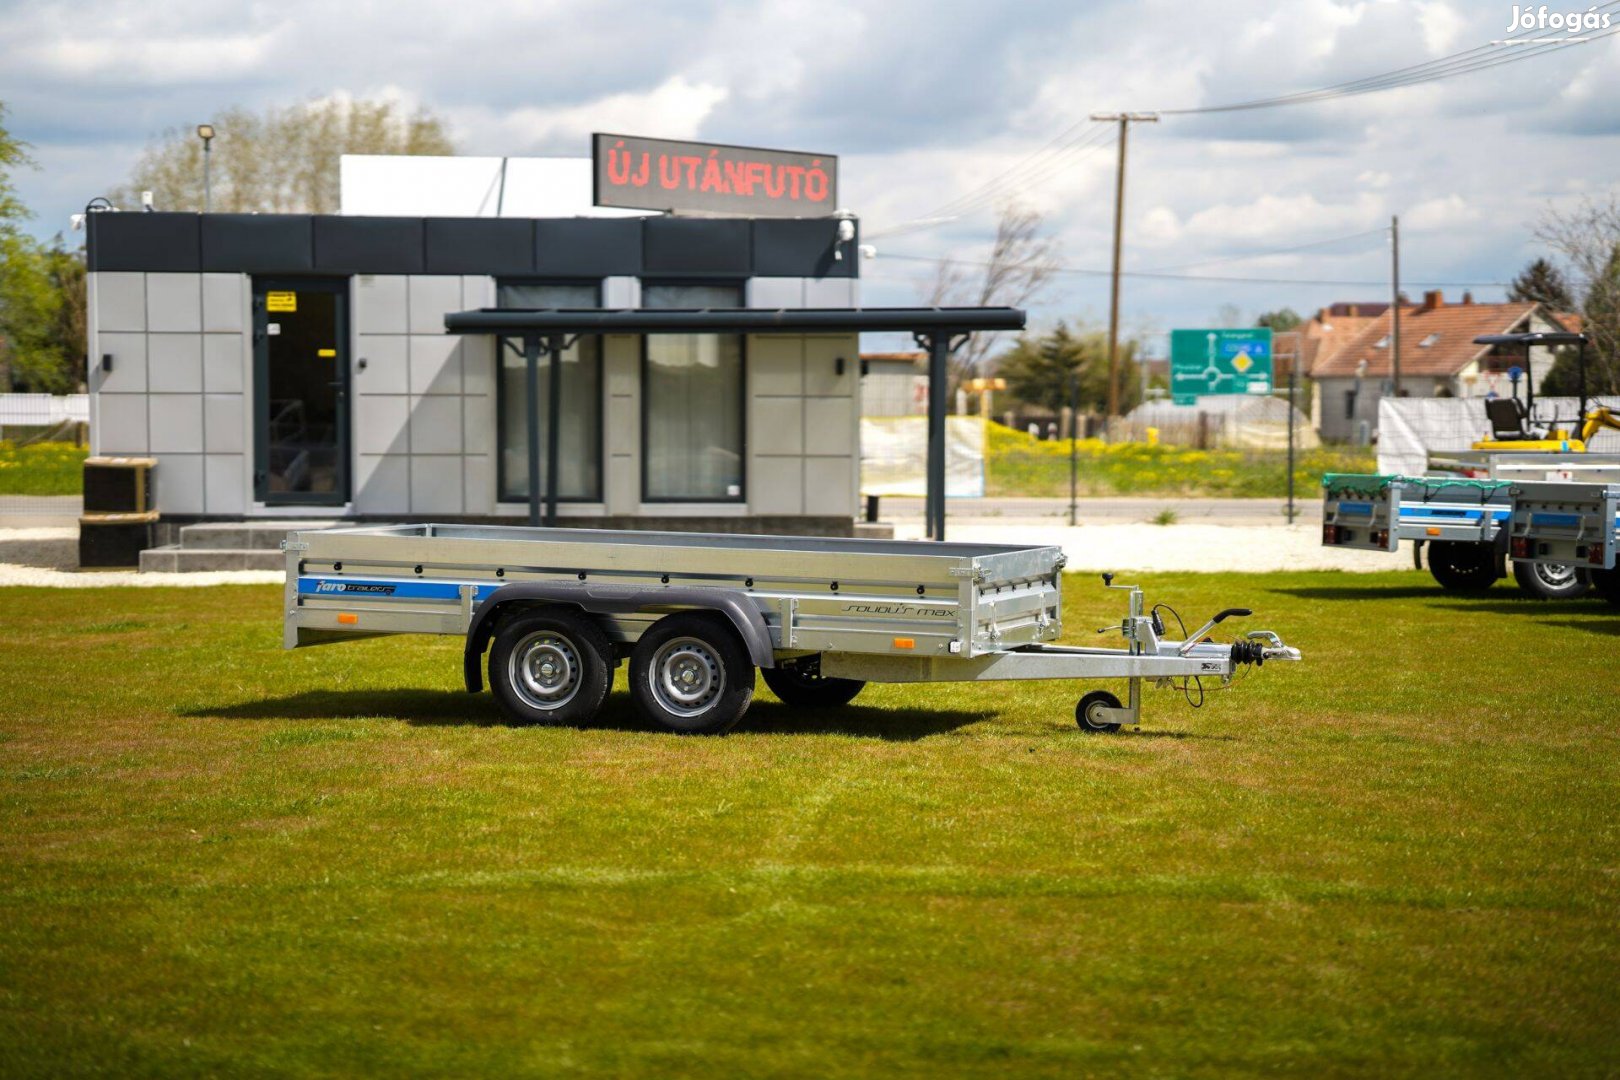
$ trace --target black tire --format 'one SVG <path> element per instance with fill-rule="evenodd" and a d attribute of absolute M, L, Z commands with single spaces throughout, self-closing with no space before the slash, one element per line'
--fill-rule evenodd
<path fill-rule="evenodd" d="M 1513 564 L 1513 574 L 1520 589 L 1527 597 L 1544 600 L 1563 600 L 1579 598 L 1587 593 L 1591 586 L 1588 574 L 1583 568 L 1566 564 L 1554 564 L 1517 560 Z"/>
<path fill-rule="evenodd" d="M 1611 605 L 1620 606 L 1620 566 L 1614 569 L 1589 571 L 1591 582 L 1595 590 Z"/>
<path fill-rule="evenodd" d="M 1499 576 L 1495 552 L 1490 545 L 1453 541 L 1432 541 L 1428 544 L 1430 572 L 1445 590 L 1464 593 L 1481 592 L 1490 588 Z"/>
<path fill-rule="evenodd" d="M 551 608 L 516 615 L 505 622 L 496 634 L 489 656 L 488 673 L 492 692 L 508 717 L 520 724 L 541 723 L 575 725 L 589 722 L 598 712 L 608 692 L 612 675 L 612 646 L 598 625 L 581 613 L 566 608 Z"/>
<path fill-rule="evenodd" d="M 864 681 L 828 677 L 789 666 L 761 669 L 765 683 L 784 704 L 797 709 L 830 709 L 845 705 L 855 698 L 866 685 Z"/>
<path fill-rule="evenodd" d="M 1121 708 L 1121 703 L 1118 697 L 1109 692 L 1100 690 L 1087 693 L 1079 701 L 1076 707 L 1076 723 L 1082 731 L 1097 733 L 1113 733 L 1120 729 L 1121 724 L 1110 722 L 1094 722 L 1090 715 L 1092 707 Z"/>
<path fill-rule="evenodd" d="M 723 735 L 738 723 L 752 702 L 756 672 L 748 653 L 731 624 L 723 616 L 710 612 L 684 612 L 666 616 L 645 632 L 635 646 L 630 659 L 630 685 L 634 701 L 646 717 L 675 734 Z"/>

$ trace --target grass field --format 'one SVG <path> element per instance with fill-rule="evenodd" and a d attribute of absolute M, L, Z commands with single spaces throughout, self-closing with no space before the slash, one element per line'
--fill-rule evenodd
<path fill-rule="evenodd" d="M 1141 732 L 1089 737 L 1072 724 L 1076 687 L 1044 683 L 872 689 L 835 714 L 789 714 L 764 691 L 741 729 L 725 739 L 681 739 L 648 732 L 619 692 L 595 729 L 505 727 L 488 696 L 459 692 L 459 643 L 395 638 L 281 653 L 277 588 L 5 590 L 0 652 L 0 1075 L 854 1075 L 1612 1075 L 1620 1058 L 1620 739 L 1612 702 L 1620 658 L 1620 614 L 1599 602 L 1529 603 L 1505 586 L 1477 601 L 1443 597 L 1424 574 L 1150 575 L 1142 582 L 1190 619 L 1239 603 L 1308 653 L 1304 665 L 1269 665 L 1193 713 L 1171 692 L 1151 691 Z M 1068 639 L 1095 641 L 1121 596 L 1076 577 L 1066 582 Z"/>
<path fill-rule="evenodd" d="M 1081 439 L 1077 446 L 1079 493 L 1084 496 L 1143 495 L 1230 497 L 1281 497 L 1287 494 L 1287 454 L 1280 450 L 1198 450 L 1186 447 L 1124 442 L 1109 444 L 1097 439 Z M 1041 440 L 994 423 L 987 425 L 986 494 L 992 497 L 1024 496 L 1067 497 L 1070 483 L 1070 443 L 1066 440 Z M 1370 447 L 1326 446 L 1299 452 L 1295 464 L 1296 491 L 1306 498 L 1316 495 L 1324 472 L 1376 473 L 1376 455 Z"/>
<path fill-rule="evenodd" d="M 66 442 L 45 442 L 19 446 L 7 440 L 0 440 L 0 495 L 31 495 L 35 496 L 78 495 L 82 490 L 82 469 L 89 450 Z"/>

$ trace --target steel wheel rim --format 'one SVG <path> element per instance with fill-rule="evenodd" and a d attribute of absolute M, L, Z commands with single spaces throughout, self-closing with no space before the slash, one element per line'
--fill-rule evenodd
<path fill-rule="evenodd" d="M 677 637 L 663 644 L 656 651 L 649 666 L 648 678 L 651 692 L 661 708 L 673 715 L 684 718 L 699 717 L 713 707 L 724 687 L 726 674 L 724 662 L 709 644 L 695 637 Z"/>
<path fill-rule="evenodd" d="M 1574 584 L 1577 572 L 1574 565 L 1536 562 L 1531 564 L 1533 574 L 1546 586 L 1557 589 L 1567 588 Z"/>
<path fill-rule="evenodd" d="M 574 699 L 582 685 L 583 663 L 578 649 L 571 640 L 553 631 L 538 631 L 525 636 L 512 651 L 508 664 L 509 682 L 523 701 L 534 708 L 545 711 L 560 709 Z"/>

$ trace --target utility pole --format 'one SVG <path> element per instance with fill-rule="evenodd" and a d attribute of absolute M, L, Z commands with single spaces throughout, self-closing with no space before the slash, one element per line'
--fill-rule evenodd
<path fill-rule="evenodd" d="M 1392 326 L 1390 338 L 1390 349 L 1392 380 L 1392 395 L 1399 399 L 1401 386 L 1400 347 L 1400 283 L 1399 228 L 1398 216 L 1392 216 L 1391 231 L 1392 255 L 1392 285 L 1391 304 Z"/>
<path fill-rule="evenodd" d="M 1117 123 L 1119 127 L 1114 217 L 1113 248 L 1108 339 L 1109 379 L 1107 402 L 1107 417 L 1109 421 L 1119 413 L 1118 332 L 1125 174 L 1129 123 L 1134 122 L 1157 122 L 1159 118 L 1156 113 L 1095 113 L 1090 116 L 1091 121 Z"/>

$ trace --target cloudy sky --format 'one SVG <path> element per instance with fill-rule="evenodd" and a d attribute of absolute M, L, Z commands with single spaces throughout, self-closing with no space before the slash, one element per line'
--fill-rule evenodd
<path fill-rule="evenodd" d="M 1108 267 L 1114 151 L 1110 143 L 1048 153 L 944 223 L 904 234 L 880 235 L 973 193 L 1050 143 L 1086 135 L 1091 111 L 1177 109 L 1274 96 L 1391 71 L 1508 37 L 1514 5 L 1493 0 L 1156 0 L 1001 4 L 870 0 L 425 2 L 0 0 L 0 91 L 13 133 L 31 142 L 40 170 L 18 178 L 42 236 L 64 229 L 69 213 L 124 179 L 144 143 L 166 127 L 194 125 L 227 105 L 268 106 L 335 94 L 397 97 L 441 112 L 465 154 L 584 155 L 593 129 L 839 153 L 844 204 L 858 212 L 880 255 L 864 265 L 866 304 L 913 302 L 935 256 L 982 257 L 1002 192 L 1043 212 L 1069 268 Z M 1289 279 L 1290 285 L 1132 278 L 1125 287 L 1125 321 L 1143 329 L 1206 324 L 1228 303 L 1248 314 L 1287 304 L 1305 312 L 1331 300 L 1386 297 L 1388 217 L 1402 216 L 1403 279 L 1489 299 L 1535 253 L 1531 227 L 1546 207 L 1620 184 L 1620 36 L 1439 83 L 1290 108 L 1172 118 L 1132 130 L 1126 266 L 1201 276 Z M 1034 308 L 1038 320 L 1105 316 L 1107 279 L 1070 273 Z M 1301 251 L 1239 258 L 1329 240 Z"/>

